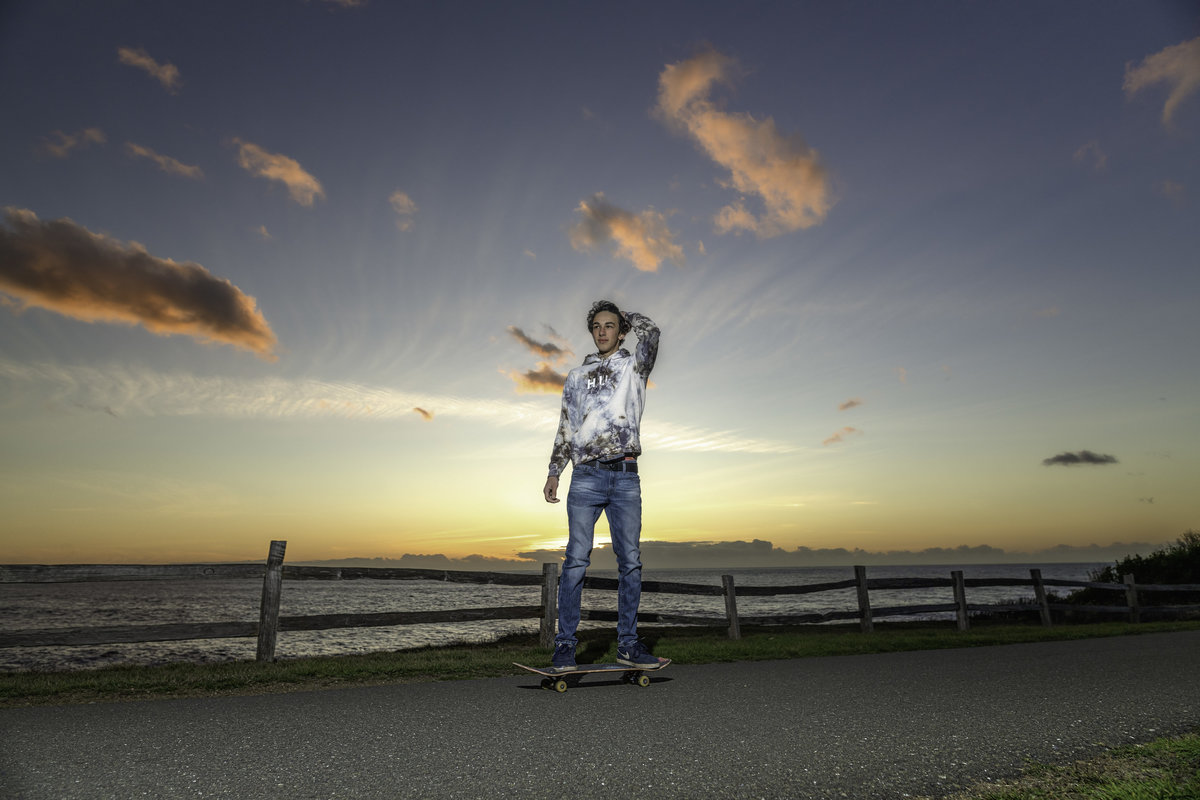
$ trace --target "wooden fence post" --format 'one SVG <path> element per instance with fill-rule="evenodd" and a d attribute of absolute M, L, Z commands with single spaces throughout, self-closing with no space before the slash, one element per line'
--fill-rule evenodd
<path fill-rule="evenodd" d="M 263 585 L 258 632 L 258 639 L 256 661 L 261 662 L 274 662 L 278 628 L 282 581 L 282 568 L 286 547 L 286 541 L 273 540 L 270 545 Z"/>
<path fill-rule="evenodd" d="M 1040 568 L 1032 568 L 1030 572 L 1036 600 L 1038 604 L 1042 623 L 1046 627 L 1052 626 L 1052 619 Z"/>
<path fill-rule="evenodd" d="M 542 603 L 543 613 L 540 621 L 539 642 L 543 647 L 552 647 L 556 636 L 557 610 L 558 569 L 557 563 L 544 563 L 542 571 L 543 575 L 542 590 Z"/>
<path fill-rule="evenodd" d="M 873 622 L 868 590 L 865 566 L 854 566 L 860 616 L 860 624 L 862 633 L 873 633 Z"/>
<path fill-rule="evenodd" d="M 732 575 L 722 575 L 727 619 L 729 623 L 728 632 L 729 639 L 740 640 L 740 625 L 737 608 L 734 579 Z"/>
<path fill-rule="evenodd" d="M 957 622 L 957 627 L 960 632 L 965 632 L 969 630 L 969 619 L 966 598 L 963 571 L 960 570 L 951 572 L 954 599 L 957 606 L 956 614 Z"/>
<path fill-rule="evenodd" d="M 1135 586 L 1136 580 L 1134 575 L 1121 575 L 1121 580 L 1126 586 L 1126 601 L 1129 608 L 1129 621 L 1132 623 L 1140 623 L 1140 607 L 1138 599 L 1137 591 Z"/>

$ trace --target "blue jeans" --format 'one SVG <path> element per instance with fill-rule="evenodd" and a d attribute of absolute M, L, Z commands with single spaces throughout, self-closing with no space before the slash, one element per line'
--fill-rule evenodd
<path fill-rule="evenodd" d="M 626 647 L 637 641 L 637 615 L 641 591 L 641 563 L 640 558 L 641 506 L 640 478 L 637 473 L 617 472 L 584 463 L 574 466 L 567 501 L 569 536 L 558 591 L 558 631 L 555 644 L 577 644 L 576 632 L 580 621 L 582 586 L 593 545 L 594 527 L 601 513 L 605 513 L 610 529 L 612 548 L 616 556 L 619 574 L 618 595 L 618 644 Z"/>

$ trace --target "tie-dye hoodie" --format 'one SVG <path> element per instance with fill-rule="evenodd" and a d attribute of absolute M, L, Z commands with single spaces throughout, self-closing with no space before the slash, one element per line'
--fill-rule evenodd
<path fill-rule="evenodd" d="M 587 356 L 582 365 L 568 372 L 563 390 L 560 423 L 554 443 L 549 468 L 549 476 L 560 476 L 569 460 L 574 464 L 641 453 L 639 427 L 645 401 L 648 377 L 656 360 L 660 334 L 659 329 L 647 316 L 627 311 L 626 318 L 638 340 L 635 357 L 622 347 L 604 360 L 596 352 Z"/>

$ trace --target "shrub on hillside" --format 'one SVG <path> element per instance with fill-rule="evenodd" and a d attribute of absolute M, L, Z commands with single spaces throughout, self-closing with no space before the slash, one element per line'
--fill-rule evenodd
<path fill-rule="evenodd" d="M 1123 575 L 1134 575 L 1138 584 L 1200 584 L 1200 532 L 1189 530 L 1174 543 L 1147 556 L 1132 555 L 1091 573 L 1092 582 L 1121 584 Z M 1200 592 L 1142 592 L 1139 601 L 1144 605 L 1176 605 L 1200 603 Z M 1071 594 L 1067 600 L 1072 603 L 1110 605 L 1117 599 L 1112 592 L 1094 589 L 1081 589 Z"/>

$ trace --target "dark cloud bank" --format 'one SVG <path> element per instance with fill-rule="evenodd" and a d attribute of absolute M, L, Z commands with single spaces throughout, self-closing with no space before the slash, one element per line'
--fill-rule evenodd
<path fill-rule="evenodd" d="M 1140 542 L 1079 546 L 1059 545 L 1034 552 L 1007 551 L 987 545 L 878 552 L 839 548 L 815 549 L 804 547 L 788 550 L 776 547 L 770 541 L 756 540 L 750 541 L 712 542 L 676 542 L 646 541 L 642 543 L 642 560 L 646 570 L 848 566 L 857 565 L 963 565 L 997 563 L 1022 564 L 1108 562 L 1136 554 L 1148 554 L 1164 545 Z M 562 561 L 562 549 L 545 549 L 518 553 L 518 558 L 508 559 L 475 555 L 462 558 L 452 558 L 439 554 L 407 554 L 400 558 L 356 558 L 304 563 L 340 566 L 508 571 L 540 569 L 541 563 Z M 592 566 L 597 569 L 615 569 L 615 559 L 607 544 L 598 544 L 592 555 Z"/>

